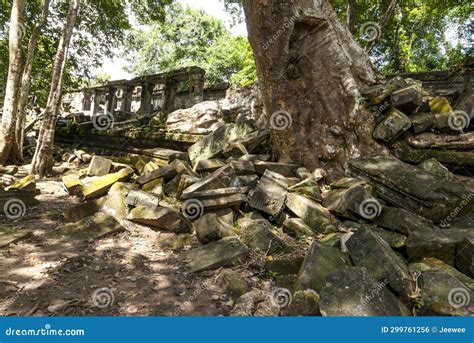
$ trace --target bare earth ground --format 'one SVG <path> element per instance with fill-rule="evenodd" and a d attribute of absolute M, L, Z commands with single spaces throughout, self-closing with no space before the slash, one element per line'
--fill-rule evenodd
<path fill-rule="evenodd" d="M 177 256 L 180 250 L 187 249 L 198 244 L 195 238 L 188 236 L 184 238 L 171 234 L 156 232 L 146 227 L 126 222 L 126 231 L 96 240 L 84 241 L 54 237 L 54 232 L 66 223 L 61 213 L 79 203 L 77 199 L 69 196 L 62 188 L 61 182 L 53 179 L 36 183 L 42 194 L 37 197 L 41 204 L 29 210 L 25 217 L 16 222 L 6 221 L 0 222 L 0 226 L 7 228 L 19 228 L 33 231 L 31 236 L 0 250 L 0 316 L 104 316 L 108 315 L 133 316 L 207 315 L 212 316 L 228 315 L 233 305 L 232 298 L 227 295 L 219 276 L 220 270 L 196 274 L 188 273 Z M 263 263 L 249 262 L 244 266 L 236 267 L 250 285 L 259 289 L 271 289 L 272 280 L 262 268 Z M 265 258 L 262 256 L 254 256 L 254 261 Z"/>

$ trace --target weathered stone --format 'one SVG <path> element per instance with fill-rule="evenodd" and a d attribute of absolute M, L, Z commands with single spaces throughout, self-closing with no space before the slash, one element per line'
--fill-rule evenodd
<path fill-rule="evenodd" d="M 293 177 L 295 176 L 294 172 L 297 168 L 297 166 L 293 164 L 290 164 L 273 162 L 255 161 L 254 165 L 257 175 L 262 175 L 264 174 L 266 170 L 268 170 L 286 177 Z"/>
<path fill-rule="evenodd" d="M 394 92 L 399 89 L 405 88 L 414 83 L 413 80 L 407 79 L 402 78 L 398 76 L 390 80 L 383 84 L 370 87 L 366 88 L 367 89 L 362 90 L 362 94 L 368 97 L 371 101 L 375 105 L 379 104 Z"/>
<path fill-rule="evenodd" d="M 404 114 L 396 109 L 392 109 L 383 120 L 380 124 L 377 125 L 373 133 L 373 138 L 381 140 L 388 144 L 392 144 L 406 131 L 411 128 L 412 124 L 410 119 Z"/>
<path fill-rule="evenodd" d="M 75 156 L 83 162 L 85 163 L 89 163 L 92 159 L 92 156 L 85 151 L 83 150 L 75 150 L 74 153 Z"/>
<path fill-rule="evenodd" d="M 83 185 L 81 181 L 77 175 L 71 174 L 63 177 L 62 180 L 63 183 L 65 188 L 70 195 L 77 195 Z"/>
<path fill-rule="evenodd" d="M 290 181 L 288 190 L 291 192 L 297 193 L 305 196 L 315 201 L 320 202 L 322 201 L 321 192 L 318 184 L 313 178 L 309 178 L 299 182 L 299 179 L 295 179 L 298 181 L 294 184 L 292 186 Z"/>
<path fill-rule="evenodd" d="M 314 232 L 312 228 L 305 224 L 305 223 L 302 219 L 298 218 L 289 218 L 283 222 L 283 232 L 293 237 L 298 238 L 306 236 L 313 236 L 318 232 Z"/>
<path fill-rule="evenodd" d="M 247 198 L 245 194 L 238 193 L 238 194 L 229 195 L 211 199 L 206 199 L 202 200 L 202 204 L 205 211 L 220 209 L 225 208 L 239 208 L 242 202 L 244 202 Z"/>
<path fill-rule="evenodd" d="M 327 286 L 323 288 L 320 294 L 320 311 L 323 316 L 410 316 L 411 314 L 404 304 L 387 288 L 387 279 L 381 282 L 374 279 L 366 268 L 355 267 L 351 267 L 333 274 L 329 277 Z"/>
<path fill-rule="evenodd" d="M 330 184 L 332 190 L 333 189 L 348 189 L 360 186 L 364 188 L 371 193 L 372 193 L 373 189 L 368 182 L 365 181 L 357 178 L 350 178 L 344 177 L 346 178 L 342 178 L 335 181 Z"/>
<path fill-rule="evenodd" d="M 250 195 L 249 205 L 253 208 L 260 210 L 272 216 L 276 217 L 283 209 L 288 186 L 286 178 L 281 175 L 271 171 L 267 170 L 261 178 L 257 187 Z"/>
<path fill-rule="evenodd" d="M 31 236 L 32 235 L 32 231 L 20 230 L 12 229 L 0 228 L 0 249 L 4 248 L 19 241 L 27 238 Z"/>
<path fill-rule="evenodd" d="M 195 170 L 199 173 L 209 172 L 213 172 L 224 166 L 225 164 L 222 160 L 216 159 L 204 159 L 198 161 Z"/>
<path fill-rule="evenodd" d="M 424 93 L 421 87 L 419 84 L 415 84 L 408 87 L 399 90 L 391 94 L 391 105 L 400 109 L 408 111 L 409 113 L 414 111 L 422 105 Z"/>
<path fill-rule="evenodd" d="M 170 166 L 165 166 L 157 169 L 151 172 L 145 174 L 137 178 L 136 181 L 140 186 L 142 186 L 152 181 L 157 179 L 162 178 L 165 180 L 170 180 L 174 178 L 177 174 L 176 169 Z"/>
<path fill-rule="evenodd" d="M 132 190 L 128 194 L 126 199 L 126 203 L 131 206 L 138 207 L 136 206 L 150 207 L 152 208 L 157 207 L 161 198 L 158 197 L 150 193 L 143 191 Z"/>
<path fill-rule="evenodd" d="M 182 200 L 191 199 L 212 199 L 239 194 L 245 194 L 251 189 L 248 187 L 229 187 L 227 188 L 222 188 L 209 190 L 199 191 L 195 191 L 197 192 L 183 194 L 181 197 Z"/>
<path fill-rule="evenodd" d="M 453 110 L 448 100 L 444 97 L 436 97 L 429 101 L 429 105 L 432 113 L 436 114 L 445 113 L 449 113 L 453 111 Z"/>
<path fill-rule="evenodd" d="M 254 175 L 256 172 L 253 162 L 249 161 L 241 160 L 234 160 L 230 162 L 231 167 L 233 168 L 237 176 L 252 175 Z"/>
<path fill-rule="evenodd" d="M 235 177 L 235 173 L 229 164 L 212 173 L 206 177 L 195 183 L 191 186 L 185 189 L 182 193 L 183 197 L 198 191 L 203 191 L 221 188 L 227 188 L 231 186 L 232 179 Z"/>
<path fill-rule="evenodd" d="M 398 208 L 394 207 L 384 206 L 379 216 L 373 220 L 374 223 L 384 228 L 389 229 L 393 231 L 399 232 L 405 235 L 408 235 L 416 231 L 422 231 L 435 229 L 433 223 L 429 220 L 405 210 Z"/>
<path fill-rule="evenodd" d="M 474 279 L 474 238 L 466 238 L 458 245 L 458 249 L 455 262 L 457 268 L 465 274 Z"/>
<path fill-rule="evenodd" d="M 196 232 L 198 240 L 203 244 L 206 244 L 212 241 L 216 241 L 225 237 L 232 236 L 236 236 L 233 230 L 233 227 L 229 225 L 223 220 L 221 220 L 216 214 L 212 213 L 210 214 L 206 214 L 201 217 L 194 222 L 193 226 Z"/>
<path fill-rule="evenodd" d="M 183 253 L 182 258 L 187 261 L 187 265 L 192 272 L 197 272 L 215 269 L 229 265 L 237 260 L 246 256 L 249 252 L 248 248 L 235 237 L 227 237 L 215 242 L 212 242 L 208 244 Z"/>
<path fill-rule="evenodd" d="M 253 125 L 253 121 L 242 121 L 239 123 L 222 125 L 211 133 L 190 147 L 188 150 L 189 157 L 194 167 L 200 159 L 210 159 L 214 158 L 223 152 L 226 148 L 230 147 L 232 141 L 238 140 L 243 138 L 256 130 L 255 126 Z"/>
<path fill-rule="evenodd" d="M 256 187 L 259 181 L 259 177 L 256 175 L 246 175 L 244 176 L 238 176 L 233 179 L 231 183 L 232 187 Z"/>
<path fill-rule="evenodd" d="M 344 225 L 351 228 L 360 229 L 365 227 L 371 230 L 376 233 L 393 248 L 402 248 L 405 244 L 407 237 L 404 235 L 399 234 L 391 231 L 385 230 L 375 225 L 371 225 L 361 224 L 355 222 L 345 221 Z"/>
<path fill-rule="evenodd" d="M 295 172 L 296 177 L 298 177 L 301 181 L 305 180 L 309 178 L 312 178 L 312 174 L 308 169 L 304 167 L 299 167 Z"/>
<path fill-rule="evenodd" d="M 411 261 L 415 261 L 427 257 L 434 257 L 450 265 L 455 265 L 456 249 L 465 238 L 474 238 L 474 232 L 470 229 L 448 229 L 440 230 L 438 229 L 425 232 L 413 232 L 406 241 L 407 253 Z"/>
<path fill-rule="evenodd" d="M 256 289 L 246 293 L 239 298 L 236 302 L 234 307 L 231 312 L 231 316 L 243 317 L 260 316 L 278 316 L 280 312 L 280 308 L 272 304 L 271 299 L 272 293 L 266 292 Z"/>
<path fill-rule="evenodd" d="M 358 186 L 346 189 L 334 189 L 327 193 L 326 198 L 323 205 L 333 213 L 349 219 L 356 219 L 361 217 L 368 220 L 376 218 L 380 214 L 382 207 L 380 203 L 362 186 Z"/>
<path fill-rule="evenodd" d="M 440 270 L 430 270 L 421 272 L 421 276 L 418 278 L 421 290 L 422 307 L 420 315 L 465 316 L 473 315 L 474 310 L 474 291 L 455 277 L 452 273 Z"/>
<path fill-rule="evenodd" d="M 111 169 L 112 165 L 112 161 L 108 159 L 98 156 L 94 156 L 91 161 L 88 168 L 87 173 L 87 175 L 92 176 L 103 176 L 109 173 Z"/>
<path fill-rule="evenodd" d="M 143 185 L 142 188 L 143 191 L 153 194 L 158 197 L 161 198 L 163 197 L 163 179 L 157 179 Z"/>
<path fill-rule="evenodd" d="M 329 234 L 324 236 L 319 242 L 322 244 L 333 247 L 338 248 L 342 247 L 341 246 L 341 238 L 342 234 L 340 233 L 331 233 Z"/>
<path fill-rule="evenodd" d="M 244 279 L 240 275 L 240 274 L 230 269 L 226 269 L 222 271 L 220 276 L 222 279 L 225 286 L 227 290 L 231 295 L 235 297 L 239 297 L 248 292 L 249 288 L 247 284 Z"/>
<path fill-rule="evenodd" d="M 323 233 L 328 233 L 336 230 L 336 228 L 328 210 L 324 208 L 319 204 L 303 196 L 293 193 L 289 193 L 287 196 L 286 207 L 297 216 L 303 220 L 306 224 L 312 228 L 314 232 Z"/>
<path fill-rule="evenodd" d="M 129 213 L 127 219 L 130 221 L 155 228 L 177 233 L 187 233 L 191 232 L 191 225 L 180 213 L 169 208 L 161 207 L 155 208 L 137 207 Z"/>
<path fill-rule="evenodd" d="M 339 249 L 323 245 L 317 242 L 314 242 L 304 261 L 297 278 L 295 285 L 294 291 L 312 289 L 319 293 L 326 284 L 326 280 L 329 275 L 342 269 L 347 268 L 351 265 L 348 256 L 340 251 Z"/>
<path fill-rule="evenodd" d="M 474 289 L 474 280 L 470 277 L 466 275 L 454 268 L 435 258 L 426 258 L 416 263 L 410 263 L 409 268 L 410 272 L 415 273 L 422 273 L 428 271 L 438 271 L 449 274 L 460 281 L 469 288 Z"/>
<path fill-rule="evenodd" d="M 308 289 L 306 290 L 294 292 L 293 296 L 292 301 L 290 305 L 282 310 L 282 316 L 320 316 L 320 312 L 319 307 L 320 297 L 314 290 Z"/>
<path fill-rule="evenodd" d="M 62 236 L 72 237 L 74 238 L 86 240 L 93 239 L 99 239 L 107 235 L 124 231 L 124 229 L 115 218 L 107 214 L 99 212 L 78 222 L 67 224 L 60 229 L 57 233 Z"/>
<path fill-rule="evenodd" d="M 122 170 L 116 173 L 105 175 L 83 185 L 81 190 L 82 196 L 85 200 L 87 200 L 99 197 L 105 195 L 113 185 L 117 182 L 122 181 L 130 177 L 134 173 L 133 169 L 129 167 Z"/>
<path fill-rule="evenodd" d="M 5 188 L 6 191 L 15 191 L 32 192 L 36 191 L 36 183 L 35 176 L 33 175 L 29 175 L 19 180 L 10 186 Z"/>
<path fill-rule="evenodd" d="M 441 177 L 453 180 L 455 180 L 455 178 L 453 174 L 443 165 L 435 159 L 428 159 L 419 164 L 418 167 L 429 173 L 440 176 Z"/>
<path fill-rule="evenodd" d="M 369 181 L 373 186 L 378 196 L 383 200 L 432 220 L 437 223 L 449 216 L 462 202 L 470 194 L 462 183 L 453 181 L 428 173 L 417 167 L 404 163 L 393 157 L 361 158 L 348 161 L 348 172 L 352 175 L 361 177 Z M 474 211 L 474 202 L 470 202 L 456 212 L 457 215 L 463 215 Z"/>
<path fill-rule="evenodd" d="M 242 231 L 242 240 L 247 246 L 253 250 L 259 250 L 267 254 L 267 255 L 283 251 L 289 251 L 289 248 L 282 239 L 278 237 L 274 230 L 272 230 L 271 225 L 265 220 L 250 220 L 242 218 L 238 220 L 238 226 Z"/>
<path fill-rule="evenodd" d="M 369 229 L 362 226 L 361 228 L 356 231 L 346 243 L 350 256 L 354 264 L 359 267 L 366 267 L 374 278 L 379 281 L 387 280 L 391 287 L 399 294 L 408 299 L 414 293 L 414 286 L 413 281 L 408 271 L 406 266 L 400 258 L 391 248 L 387 242 L 382 239 L 379 235 Z"/>
<path fill-rule="evenodd" d="M 195 172 L 192 168 L 187 162 L 177 159 L 174 160 L 174 161 L 169 164 L 169 166 L 173 167 L 179 175 L 179 174 L 183 174 L 188 175 L 194 177 L 199 177 L 199 174 Z"/>
<path fill-rule="evenodd" d="M 279 275 L 283 275 L 298 274 L 300 270 L 304 260 L 304 258 L 298 257 L 296 258 L 292 258 L 276 259 L 269 262 L 265 265 L 266 270 L 274 277 Z"/>
<path fill-rule="evenodd" d="M 422 114 L 416 115 L 411 118 L 412 120 L 414 131 L 416 134 L 434 130 L 445 132 L 457 132 L 461 131 L 455 127 L 451 127 L 450 122 L 453 116 L 452 112 L 446 112 L 448 113 L 428 114 Z"/>

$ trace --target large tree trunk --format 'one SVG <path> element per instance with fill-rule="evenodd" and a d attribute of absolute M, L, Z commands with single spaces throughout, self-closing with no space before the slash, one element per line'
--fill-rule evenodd
<path fill-rule="evenodd" d="M 367 54 L 354 40 L 346 25 L 339 20 L 334 10 L 327 0 L 244 0 L 244 9 L 246 14 L 249 37 L 256 59 L 266 112 L 271 126 L 271 140 L 274 153 L 280 161 L 299 163 L 309 168 L 324 167 L 334 176 L 343 175 L 343 165 L 348 158 L 379 153 L 385 149 L 372 139 L 373 117 L 361 104 L 361 89 L 380 81 L 381 77 L 371 63 Z"/>
<path fill-rule="evenodd" d="M 26 116 L 26 112 L 30 90 L 32 68 L 38 41 L 42 30 L 47 21 L 49 10 L 50 0 L 43 0 L 42 5 L 43 10 L 38 22 L 35 24 L 29 41 L 27 53 L 20 86 L 20 94 L 17 109 L 18 107 L 18 114 L 15 131 L 15 139 L 11 153 L 11 159 L 19 162 L 23 161 L 24 124 Z"/>
<path fill-rule="evenodd" d="M 54 62 L 50 92 L 48 98 L 39 134 L 36 148 L 32 163 L 31 172 L 43 177 L 52 172 L 52 168 L 54 164 L 53 156 L 55 128 L 61 102 L 62 92 L 63 76 L 68 54 L 70 42 L 72 37 L 77 16 L 80 5 L 80 0 L 71 0 L 68 12 Z"/>
<path fill-rule="evenodd" d="M 21 44 L 24 27 L 25 0 L 14 0 L 11 15 L 9 37 L 9 64 L 8 77 L 5 92 L 2 120 L 0 130 L 0 165 L 5 164 L 9 159 L 14 140 L 15 128 L 17 119 L 18 91 L 20 80 L 22 55 L 21 48 Z"/>

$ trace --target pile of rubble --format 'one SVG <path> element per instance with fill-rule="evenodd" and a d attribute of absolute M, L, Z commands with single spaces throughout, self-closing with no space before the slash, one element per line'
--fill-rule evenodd
<path fill-rule="evenodd" d="M 76 151 L 66 156 L 67 163 L 77 167 L 64 171 L 63 183 L 70 195 L 81 197 L 83 203 L 64 214 L 71 223 L 59 230 L 77 236 L 98 237 L 123 230 L 124 220 L 180 235 L 195 235 L 199 244 L 179 254 L 191 272 L 201 272 L 244 264 L 255 253 L 265 256 L 265 268 L 275 280 L 276 289 L 272 292 L 249 288 L 244 277 L 234 270 L 226 269 L 223 274 L 230 292 L 235 298 L 234 315 L 255 315 L 264 314 L 344 316 L 387 315 L 467 315 L 473 311 L 474 187 L 467 169 L 462 177 L 455 175 L 439 162 L 446 162 L 451 168 L 456 160 L 425 159 L 418 165 L 408 164 L 393 156 L 360 157 L 347 162 L 345 179 L 332 180 L 322 168 L 311 171 L 299 166 L 271 161 L 268 129 L 258 129 L 248 114 L 241 114 L 231 123 L 223 124 L 184 152 L 166 149 L 154 149 L 159 158 L 135 159 L 133 163 Z M 472 132 L 468 122 L 460 129 L 459 118 L 445 99 L 429 97 L 415 81 L 395 79 L 386 84 L 367 90 L 366 94 L 377 108 L 374 136 L 400 152 L 404 143 L 417 150 L 421 132 L 445 139 L 444 143 L 422 145 L 440 153 L 445 152 L 446 144 L 463 156 L 457 167 L 471 167 Z M 454 133 L 456 139 L 443 134 L 444 129 Z"/>

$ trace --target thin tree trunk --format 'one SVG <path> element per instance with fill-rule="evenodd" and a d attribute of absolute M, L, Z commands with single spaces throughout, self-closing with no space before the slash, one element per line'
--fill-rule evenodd
<path fill-rule="evenodd" d="M 14 140 L 15 130 L 17 118 L 18 90 L 20 82 L 22 54 L 21 48 L 22 38 L 24 31 L 24 22 L 25 0 L 14 0 L 11 14 L 9 38 L 9 64 L 8 77 L 5 91 L 5 95 L 2 119 L 0 130 L 0 165 L 5 164 L 9 159 Z"/>
<path fill-rule="evenodd" d="M 356 5 L 356 0 L 348 0 L 347 9 L 347 24 L 351 33 L 354 34 L 355 30 L 355 23 L 356 9 L 357 3 Z"/>
<path fill-rule="evenodd" d="M 43 0 L 42 5 L 43 10 L 39 20 L 34 27 L 29 41 L 26 60 L 21 80 L 20 91 L 20 95 L 18 103 L 18 115 L 15 132 L 15 141 L 11 153 L 11 158 L 16 161 L 23 162 L 24 123 L 26 116 L 26 110 L 29 98 L 31 79 L 31 74 L 38 41 L 42 30 L 46 23 L 49 12 L 50 0 Z"/>
<path fill-rule="evenodd" d="M 80 0 L 71 0 L 69 8 L 54 63 L 50 91 L 39 134 L 36 148 L 32 163 L 31 172 L 42 177 L 52 172 L 52 168 L 54 163 L 53 156 L 55 127 L 61 102 L 62 92 L 63 76 L 67 59 L 70 42 L 72 37 L 76 20 L 80 5 Z"/>
<path fill-rule="evenodd" d="M 370 41 L 366 48 L 366 52 L 370 52 L 376 44 L 378 40 L 384 31 L 391 18 L 396 7 L 399 1 L 400 0 L 391 0 L 391 1 L 387 10 L 378 25 L 379 25 L 379 29 L 380 31 L 378 35 L 376 36 L 374 40 Z"/>
<path fill-rule="evenodd" d="M 384 148 L 372 139 L 373 116 L 360 102 L 361 95 L 360 90 L 381 80 L 381 76 L 371 63 L 367 54 L 356 42 L 345 24 L 339 20 L 336 13 L 327 0 L 295 0 L 290 2 L 282 0 L 243 0 L 250 41 L 255 55 L 266 113 L 271 129 L 271 141 L 274 153 L 280 161 L 297 163 L 310 168 L 323 167 L 334 177 L 343 175 L 345 162 L 348 158 L 385 152 Z"/>

